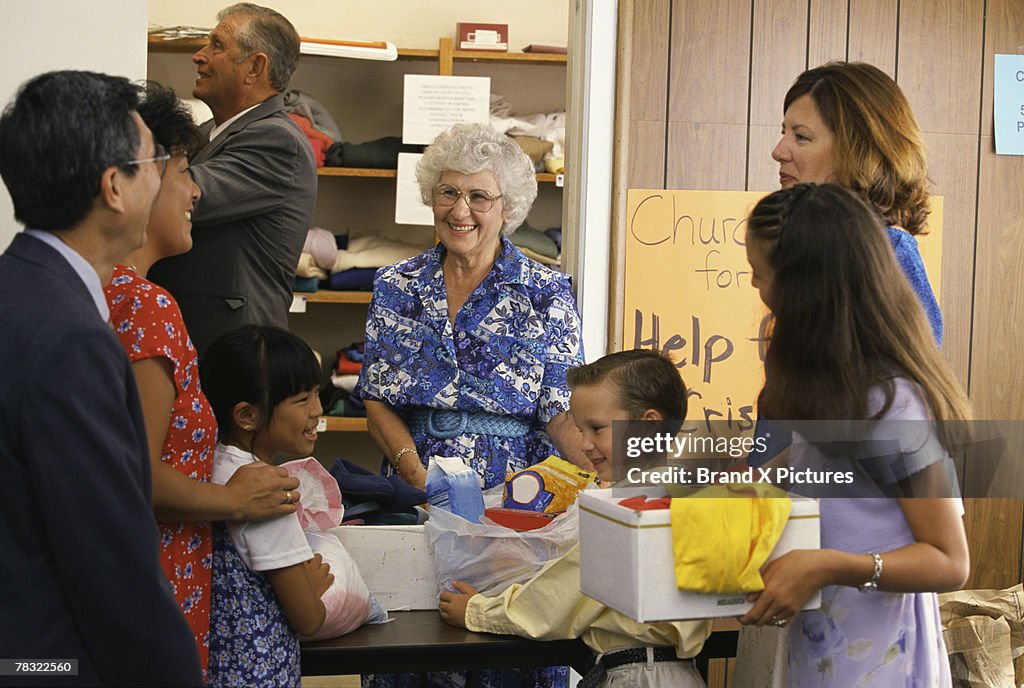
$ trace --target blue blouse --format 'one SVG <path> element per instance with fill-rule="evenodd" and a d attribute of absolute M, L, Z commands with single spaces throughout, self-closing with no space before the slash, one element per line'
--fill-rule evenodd
<path fill-rule="evenodd" d="M 420 409 L 446 409 L 511 416 L 531 425 L 530 433 L 518 438 L 466 433 L 447 439 L 439 439 L 414 428 L 411 432 L 424 465 L 431 456 L 460 456 L 484 478 L 485 488 L 503 483 L 507 473 L 520 470 L 557 453 L 544 429 L 548 421 L 568 408 L 569 393 L 564 379 L 567 369 L 584 363 L 580 320 L 568 277 L 527 258 L 504 237 L 495 265 L 456 315 L 454 326 L 449 319 L 442 263 L 446 249 L 440 244 L 420 255 L 377 271 L 366 327 L 364 359 L 356 392 L 364 399 L 385 402 L 408 422 L 410 412 Z"/>
<path fill-rule="evenodd" d="M 906 231 L 893 227 L 887 227 L 887 232 L 898 262 L 925 311 L 935 337 L 937 345 L 941 344 L 943 332 L 943 322 L 941 312 L 928 278 L 919 250 L 916 238 Z"/>

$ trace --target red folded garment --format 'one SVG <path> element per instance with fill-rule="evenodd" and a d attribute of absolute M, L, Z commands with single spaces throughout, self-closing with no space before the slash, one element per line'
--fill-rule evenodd
<path fill-rule="evenodd" d="M 299 127 L 307 137 L 316 157 L 318 167 L 322 167 L 325 163 L 326 151 L 334 142 L 333 139 L 322 132 L 314 128 L 308 118 L 291 112 L 289 116 Z"/>
<path fill-rule="evenodd" d="M 671 497 L 661 497 L 648 499 L 646 496 L 641 495 L 635 497 L 627 498 L 619 501 L 619 505 L 628 508 L 638 511 L 665 509 L 669 509 L 671 505 Z"/>
<path fill-rule="evenodd" d="M 361 368 L 361 362 L 352 361 L 343 355 L 340 355 L 338 359 L 335 372 L 340 375 L 359 375 Z"/>

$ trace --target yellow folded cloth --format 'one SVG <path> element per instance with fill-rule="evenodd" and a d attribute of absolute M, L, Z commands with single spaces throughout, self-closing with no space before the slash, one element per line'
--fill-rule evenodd
<path fill-rule="evenodd" d="M 790 514 L 791 501 L 785 492 L 767 483 L 713 485 L 699 491 L 690 497 L 671 499 L 671 519 L 676 579 L 679 589 L 708 593 L 748 593 L 762 590 L 764 586 L 760 571 L 778 540 Z"/>

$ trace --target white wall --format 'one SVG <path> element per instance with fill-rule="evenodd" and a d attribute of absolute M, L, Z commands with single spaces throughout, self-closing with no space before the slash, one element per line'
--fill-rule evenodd
<path fill-rule="evenodd" d="M 564 225 L 579 227 L 575 234 L 566 236 L 563 254 L 565 269 L 574 275 L 583 327 L 583 337 L 587 363 L 596 360 L 607 352 L 609 312 L 609 275 L 611 240 L 611 200 L 614 138 L 616 51 L 606 47 L 617 44 L 617 0 L 581 0 L 577 5 L 572 24 L 571 80 L 576 91 L 570 94 L 569 123 L 567 135 L 567 189 Z"/>
<path fill-rule="evenodd" d="M 76 69 L 96 71 L 125 76 L 133 80 L 144 78 L 146 74 L 146 40 L 147 8 L 145 3 L 134 0 L 103 0 L 99 2 L 69 2 L 65 0 L 1 0 L 0 7 L 6 28 L 0 47 L 0 99 L 5 106 L 14 95 L 20 84 L 37 74 L 57 69 Z M 0 192 L 0 250 L 6 247 L 20 227 L 13 218 L 13 207 L 4 187 Z"/>
<path fill-rule="evenodd" d="M 257 0 L 257 4 L 269 6 L 286 16 L 302 36 L 309 37 L 358 40 L 387 40 L 402 48 L 436 49 L 439 36 L 455 36 L 456 22 L 503 23 L 509 25 L 509 49 L 517 52 L 530 43 L 566 45 L 570 0 L 517 0 L 513 2 L 483 2 L 475 0 L 346 0 Z M 193 25 L 211 28 L 216 24 L 215 14 L 223 7 L 231 4 L 231 0 L 149 0 L 149 20 L 151 24 L 164 26 Z"/>

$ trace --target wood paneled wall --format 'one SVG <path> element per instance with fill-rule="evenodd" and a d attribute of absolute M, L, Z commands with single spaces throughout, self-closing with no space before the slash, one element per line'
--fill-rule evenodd
<path fill-rule="evenodd" d="M 943 352 L 970 393 L 977 418 L 1024 420 L 1024 358 L 1019 355 L 1024 323 L 1024 157 L 995 156 L 992 132 L 992 92 L 993 54 L 1024 51 L 1024 1 L 1011 0 L 626 0 L 620 2 L 618 89 L 615 179 L 610 349 L 622 348 L 621 257 L 624 240 L 625 193 L 628 188 L 771 190 L 777 188 L 777 167 L 769 155 L 779 136 L 783 96 L 799 72 L 832 59 L 869 61 L 893 76 L 905 91 L 924 132 L 934 193 L 944 197 L 943 262 L 941 304 L 945 322 Z M 966 520 L 973 562 L 969 587 L 1008 587 L 1022 579 L 1022 537 L 1024 502 L 1002 499 L 968 499 Z M 965 480 L 972 480 L 969 460 Z"/>

